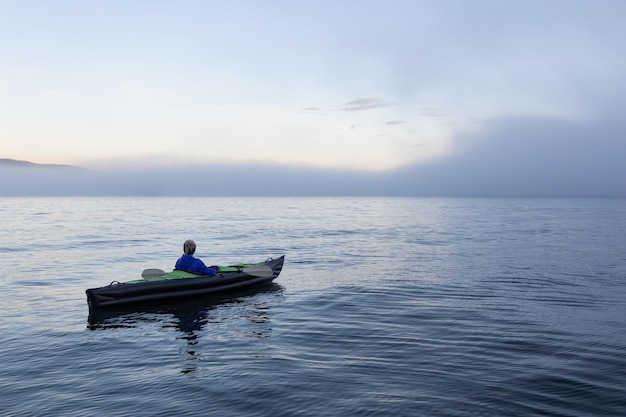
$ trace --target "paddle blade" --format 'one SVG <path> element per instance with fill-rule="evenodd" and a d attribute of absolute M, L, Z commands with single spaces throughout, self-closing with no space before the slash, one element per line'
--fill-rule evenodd
<path fill-rule="evenodd" d="M 270 278 L 268 277 L 273 277 L 274 273 L 272 269 L 267 265 L 258 265 L 256 266 L 251 266 L 244 269 L 243 268 L 243 272 L 247 274 L 252 276 Z"/>
<path fill-rule="evenodd" d="M 160 269 L 150 268 L 152 269 L 145 269 L 142 273 L 142 278 L 146 279 L 158 277 L 165 274 L 165 271 L 164 271 Z"/>

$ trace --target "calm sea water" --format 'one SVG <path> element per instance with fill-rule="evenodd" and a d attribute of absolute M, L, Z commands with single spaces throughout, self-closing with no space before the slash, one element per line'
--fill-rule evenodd
<path fill-rule="evenodd" d="M 6 198 L 0 201 L 0 330 L 0 416 L 625 416 L 626 406 L 626 199 L 553 199 L 224 198 Z M 258 261 L 285 254 L 287 263 L 274 285 L 256 291 L 89 318 L 84 289 L 137 278 L 144 268 L 171 269 L 186 238 L 195 238 L 199 256 L 211 264 Z"/>

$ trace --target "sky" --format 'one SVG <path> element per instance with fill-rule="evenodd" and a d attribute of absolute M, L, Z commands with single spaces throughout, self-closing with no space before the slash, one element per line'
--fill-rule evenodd
<path fill-rule="evenodd" d="M 357 180 L 381 193 L 467 193 L 473 184 L 483 184 L 474 194 L 557 194 L 571 188 L 570 194 L 626 194 L 626 176 L 619 156 L 626 140 L 623 118 L 626 87 L 626 4 L 624 0 L 532 0 L 518 3 L 498 0 L 220 1 L 70 1 L 0 0 L 0 157 L 52 164 L 70 164 L 97 170 L 118 171 L 143 169 L 145 175 L 181 173 L 193 166 L 214 179 L 217 167 L 233 172 L 246 172 L 266 182 L 287 175 L 318 179 L 315 185 L 340 194 L 354 188 Z"/>

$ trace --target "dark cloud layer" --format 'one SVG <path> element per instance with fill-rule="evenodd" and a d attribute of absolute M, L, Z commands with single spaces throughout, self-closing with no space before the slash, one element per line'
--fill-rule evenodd
<path fill-rule="evenodd" d="M 626 122 L 618 119 L 583 123 L 574 123 L 555 120 L 505 119 L 493 123 L 480 134 L 455 138 L 464 149 L 442 160 L 411 166 L 385 173 L 365 172 L 289 167 L 261 164 L 223 164 L 172 168 L 116 171 L 77 171 L 69 169 L 26 168 L 22 167 L 0 168 L 0 196 L 42 195 L 77 195 L 100 196 L 110 195 L 233 196 L 464 196 L 560 197 L 615 196 L 626 197 L 626 137 Z"/>
<path fill-rule="evenodd" d="M 406 184 L 413 183 L 412 190 L 404 189 L 405 193 L 418 195 L 461 196 L 626 196 L 626 165 L 623 160 L 626 153 L 626 121 L 617 118 L 584 123 L 546 119 L 505 119 L 492 123 L 487 130 L 473 136 L 459 137 L 456 141 L 468 143 L 463 150 L 443 160 L 424 165 L 408 167 L 392 174 L 390 184 Z"/>

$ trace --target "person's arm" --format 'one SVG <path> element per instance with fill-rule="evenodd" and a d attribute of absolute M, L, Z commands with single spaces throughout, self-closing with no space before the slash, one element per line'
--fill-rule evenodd
<path fill-rule="evenodd" d="M 210 267 L 206 267 L 208 272 L 206 275 L 212 275 L 212 276 L 217 274 L 218 272 L 218 271 L 217 267 L 211 266 Z"/>
<path fill-rule="evenodd" d="M 196 259 L 196 270 L 203 275 L 216 275 L 218 271 L 216 267 L 207 267 L 202 260 L 198 259 Z"/>

